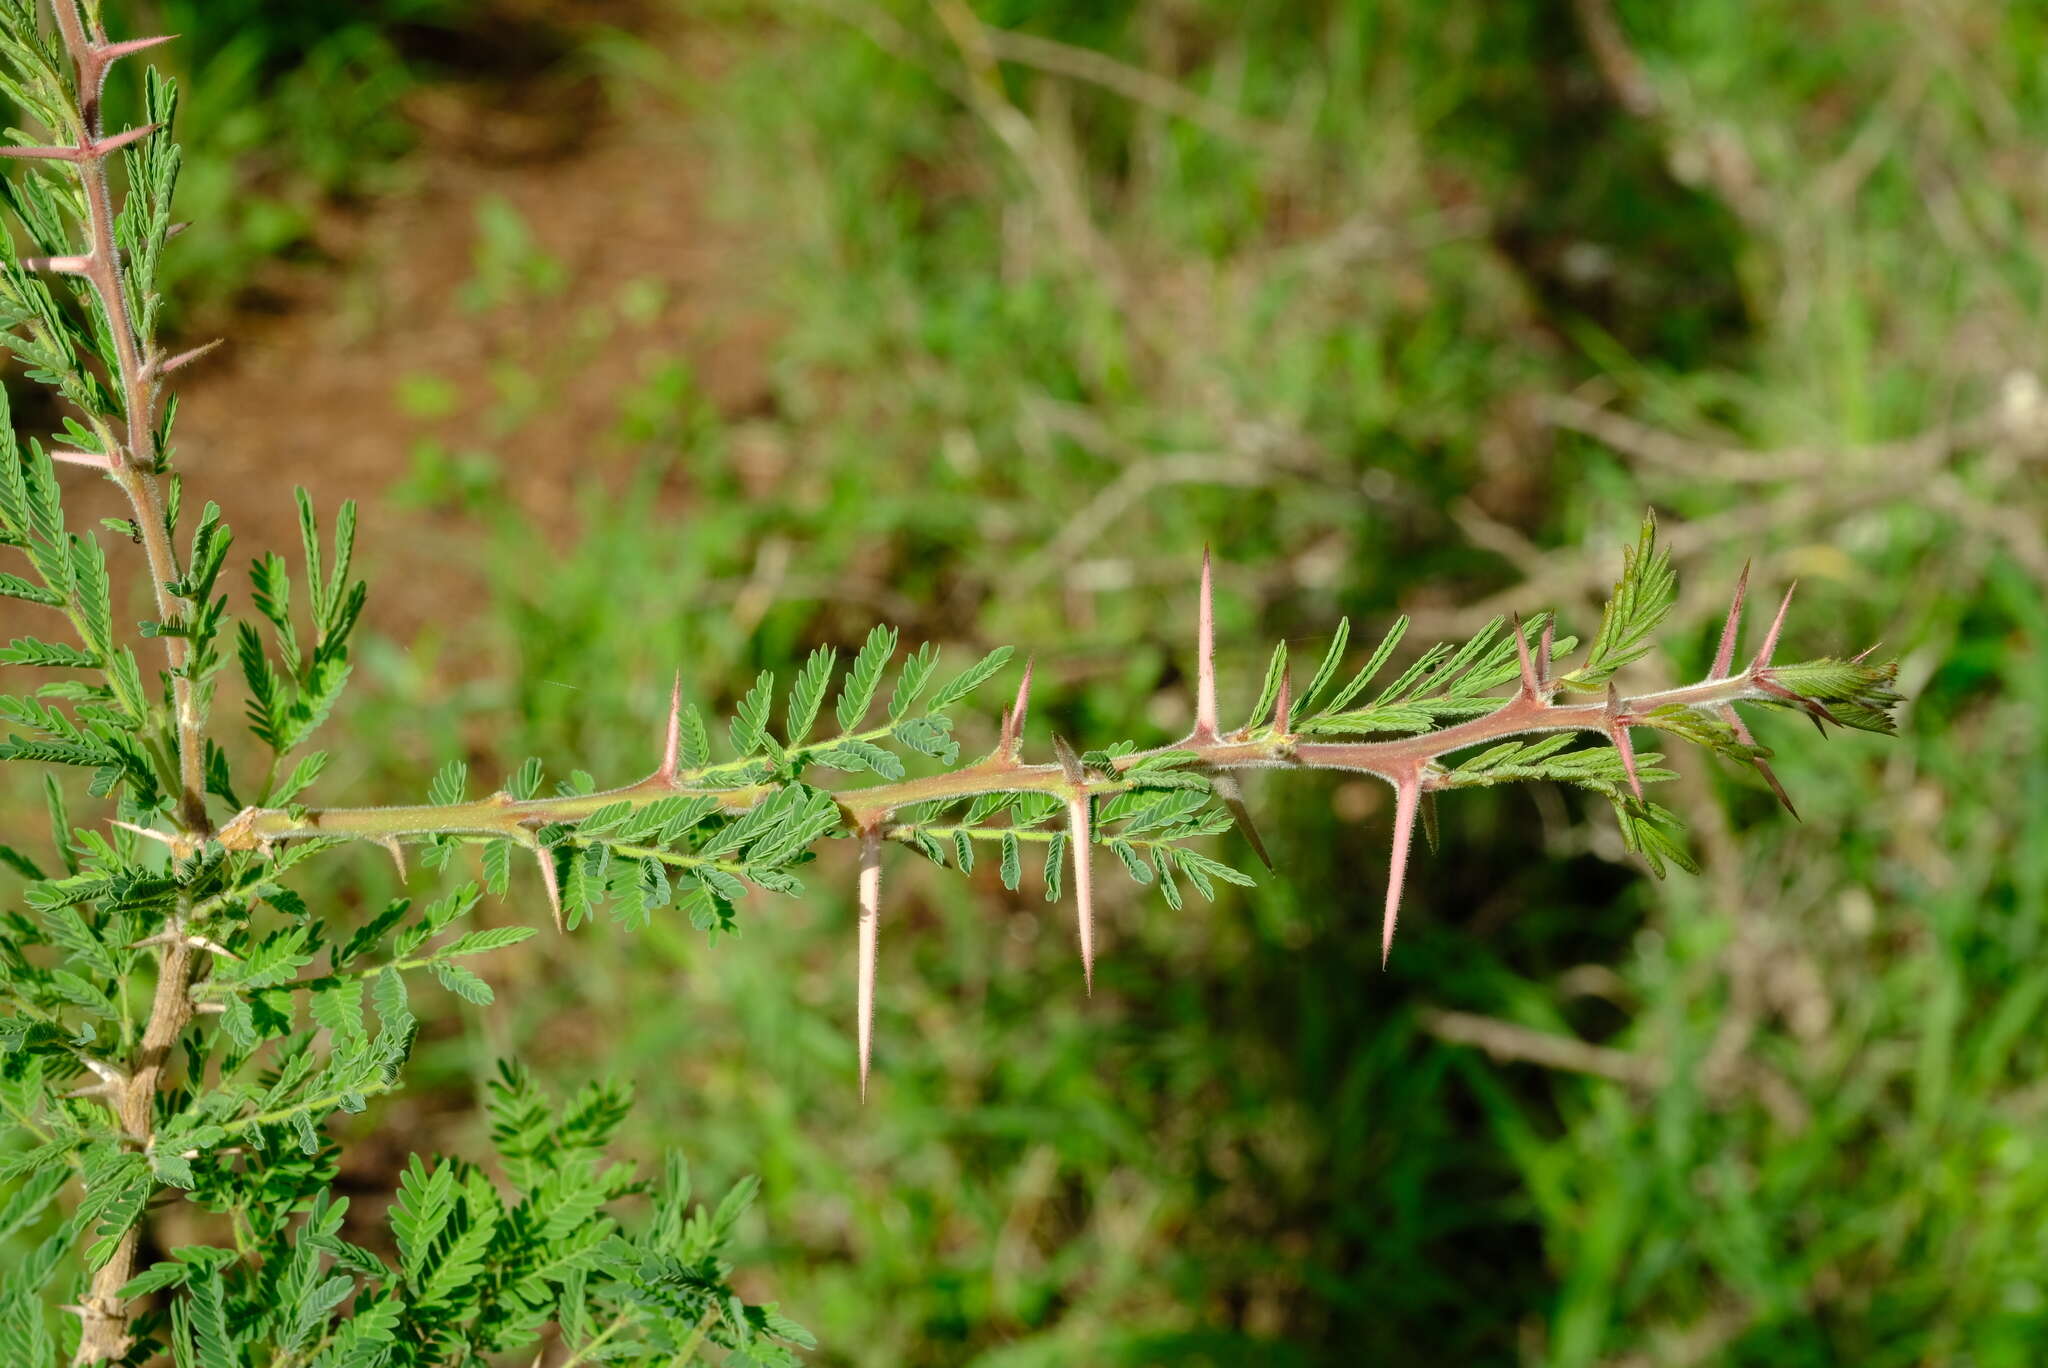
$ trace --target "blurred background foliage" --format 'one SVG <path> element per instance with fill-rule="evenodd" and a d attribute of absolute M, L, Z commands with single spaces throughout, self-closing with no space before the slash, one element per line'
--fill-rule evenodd
<path fill-rule="evenodd" d="M 358 1117 L 344 1178 L 369 1216 L 412 1148 L 483 1153 L 476 1093 L 494 1058 L 516 1053 L 555 1085 L 607 1071 L 639 1087 L 633 1146 L 682 1144 L 713 1181 L 762 1174 L 747 1283 L 819 1333 L 821 1364 L 2023 1365 L 2048 1330 L 2048 740 L 2043 290 L 2048 274 L 2048 11 L 1954 0 L 982 0 L 388 1 L 356 6 L 172 3 L 142 21 L 186 34 L 184 317 L 232 345 L 186 392 L 178 458 L 255 551 L 285 539 L 289 480 L 366 501 L 371 642 L 333 732 L 325 802 L 408 801 L 450 757 L 490 781 L 529 754 L 621 781 L 649 765 L 671 670 L 710 707 L 819 642 L 853 646 L 876 618 L 965 653 L 1005 642 L 1037 656 L 1035 738 L 1162 741 L 1187 724 L 1195 565 L 1217 553 L 1221 668 L 1247 710 L 1273 640 L 1316 651 L 1336 620 L 1416 615 L 1411 650 L 1505 609 L 1555 607 L 1583 633 L 1643 507 L 1663 513 L 1685 594 L 1652 680 L 1698 670 L 1743 562 L 1766 595 L 1797 576 L 1790 651 L 1847 654 L 1878 640 L 1903 660 L 1903 738 L 1817 740 L 1787 719 L 1762 723 L 1802 823 L 1745 777 L 1692 755 L 1673 794 L 1707 870 L 1658 885 L 1624 855 L 1606 814 L 1544 789 L 1459 795 L 1412 889 L 1390 971 L 1375 948 L 1388 804 L 1362 783 L 1269 780 L 1252 795 L 1281 871 L 1250 892 L 1176 914 L 1125 884 L 1110 901 L 1096 996 L 1083 997 L 1066 911 L 996 881 L 893 863 L 874 1093 L 855 1094 L 850 879 L 801 901 L 750 898 L 739 938 L 712 944 L 683 924 L 536 940 L 490 965 L 498 1002 L 435 1013 L 408 1092 Z M 364 851 L 315 892 L 344 919 L 395 890 L 382 856 Z M 495 915 L 544 918 L 538 888 L 521 888 Z"/>

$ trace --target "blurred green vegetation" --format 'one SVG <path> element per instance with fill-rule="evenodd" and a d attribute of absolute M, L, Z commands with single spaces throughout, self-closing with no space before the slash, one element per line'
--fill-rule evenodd
<path fill-rule="evenodd" d="M 1418 615 L 1412 649 L 1507 607 L 1556 607 L 1583 633 L 1643 506 L 1665 515 L 1686 594 L 1653 677 L 1700 669 L 1743 562 L 1765 597 L 1796 575 L 1792 651 L 1897 653 L 1908 698 L 1901 740 L 1817 739 L 1783 718 L 1761 724 L 1803 821 L 1698 754 L 1674 794 L 1708 870 L 1658 885 L 1623 856 L 1606 815 L 1553 792 L 1476 793 L 1445 805 L 1443 850 L 1418 864 L 1390 971 L 1377 962 L 1387 803 L 1361 784 L 1269 780 L 1252 797 L 1282 872 L 1247 894 L 1175 914 L 1126 884 L 1110 903 L 1095 997 L 1083 997 L 1066 908 L 898 858 L 883 943 L 876 1086 L 864 1107 L 854 1089 L 851 889 L 748 903 L 739 939 L 597 927 L 490 964 L 498 1003 L 436 1018 L 406 1097 L 360 1118 L 361 1188 L 379 1192 L 409 1147 L 481 1147 L 472 1094 L 508 1052 L 555 1084 L 611 1071 L 640 1088 L 634 1145 L 683 1145 L 714 1182 L 760 1172 L 749 1284 L 819 1333 L 821 1364 L 2029 1365 L 2048 1331 L 2048 1034 L 2048 594 L 2042 512 L 2048 14 L 1950 3 L 1314 0 L 938 3 L 727 3 L 682 30 L 730 55 L 713 84 L 689 86 L 674 47 L 622 22 L 588 39 L 624 101 L 683 86 L 690 129 L 712 149 L 720 212 L 750 237 L 750 286 L 778 323 L 762 404 L 723 413 L 678 353 L 626 395 L 563 547 L 503 499 L 492 470 L 525 459 L 518 420 L 482 432 L 487 451 L 417 442 L 401 499 L 462 512 L 485 589 L 407 639 L 372 644 L 331 734 L 325 801 L 401 801 L 455 755 L 489 778 L 531 754 L 621 780 L 648 764 L 671 670 L 710 707 L 819 642 L 854 644 L 878 616 L 964 653 L 1003 642 L 1037 655 L 1034 738 L 1165 740 L 1187 721 L 1195 564 L 1215 548 L 1225 709 L 1248 708 L 1273 639 L 1314 651 L 1336 619 Z M 285 128 L 331 37 L 277 37 L 199 66 L 191 117 Z M 576 290 L 505 209 L 487 206 L 469 304 L 488 328 L 527 290 Z M 371 852 L 339 863 L 337 908 L 387 895 L 395 880 Z M 433 376 L 403 383 L 396 431 L 437 412 Z M 336 144 L 340 177 L 401 146 L 393 140 Z M 375 51 L 392 16 L 364 13 L 348 41 Z M 221 130 L 190 161 L 253 146 Z M 530 887 L 501 916 L 544 917 Z"/>

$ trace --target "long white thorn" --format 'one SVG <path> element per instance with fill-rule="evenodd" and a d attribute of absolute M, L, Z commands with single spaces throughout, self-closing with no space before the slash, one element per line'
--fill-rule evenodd
<path fill-rule="evenodd" d="M 878 826 L 863 830 L 860 839 L 858 894 L 859 903 L 857 993 L 857 1031 L 861 1100 L 865 1102 L 870 1068 L 881 888 L 880 871 L 881 832 Z"/>
<path fill-rule="evenodd" d="M 531 846 L 536 856 L 544 885 L 547 893 L 556 930 L 559 934 L 566 931 L 565 918 L 552 850 L 534 841 Z"/>
<path fill-rule="evenodd" d="M 1073 866 L 1073 880 L 1077 904 L 1077 923 L 1079 943 L 1084 969 L 1084 983 L 1086 994 L 1092 998 L 1093 963 L 1095 954 L 1092 891 L 1092 835 L 1089 797 L 1084 792 L 1068 800 L 1069 837 Z"/>
<path fill-rule="evenodd" d="M 1065 802 L 1069 824 L 1069 840 L 1072 850 L 1079 941 L 1084 967 L 1084 982 L 1087 993 L 1092 997 L 1092 977 L 1094 954 L 1094 923 L 1092 893 L 1092 834 L 1090 800 L 1085 769 L 1081 761 L 1063 737 L 1055 734 L 1052 739 L 1054 754 L 1068 786 Z"/>

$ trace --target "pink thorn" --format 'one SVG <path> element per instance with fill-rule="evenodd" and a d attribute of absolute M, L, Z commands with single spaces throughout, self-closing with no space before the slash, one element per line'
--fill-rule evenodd
<path fill-rule="evenodd" d="M 101 157 L 148 137 L 161 129 L 162 124 L 150 124 L 137 128 L 128 130 L 110 137 L 97 140 L 91 144 L 87 155 L 96 158 Z"/>
<path fill-rule="evenodd" d="M 1524 697 L 1540 701 L 1542 694 L 1541 678 L 1532 659 L 1525 633 L 1518 614 L 1511 614 L 1510 626 L 1516 648 L 1522 693 Z"/>
<path fill-rule="evenodd" d="M 672 783 L 678 772 L 680 744 L 680 671 L 674 677 L 662 759 L 655 777 Z"/>
<path fill-rule="evenodd" d="M 1396 927 L 1398 910 L 1405 880 L 1405 871 L 1420 799 L 1419 770 L 1409 769 L 1395 780 L 1396 804 L 1389 875 L 1383 922 L 1383 970 L 1388 963 Z"/>
<path fill-rule="evenodd" d="M 85 154 L 75 147 L 25 146 L 0 146 L 0 157 L 30 160 L 50 160 L 76 162 L 82 160 Z"/>
<path fill-rule="evenodd" d="M 169 374 L 206 356 L 222 345 L 225 339 L 217 338 L 202 345 L 192 348 L 166 359 L 156 367 L 157 374 L 162 375 Z"/>
<path fill-rule="evenodd" d="M 1740 622 L 1751 564 L 1746 561 L 1736 585 L 1712 667 L 1708 676 L 1709 680 L 1725 678 L 1732 666 L 1733 653 L 1739 636 Z"/>
<path fill-rule="evenodd" d="M 64 256 L 22 257 L 19 263 L 24 270 L 38 272 L 46 271 L 60 274 L 83 275 L 90 271 L 93 259 L 88 255 L 62 255 Z"/>
<path fill-rule="evenodd" d="M 567 931 L 552 851 L 536 843 L 534 847 L 549 900 L 554 922 L 558 933 Z"/>
<path fill-rule="evenodd" d="M 1770 666 L 1782 626 L 1785 620 L 1797 581 L 1795 580 L 1787 589 L 1772 624 L 1751 665 L 1752 672 Z"/>
<path fill-rule="evenodd" d="M 861 1100 L 865 1102 L 870 1068 L 880 901 L 880 827 L 869 827 L 861 833 L 858 891 L 859 905 L 857 990 L 857 1030 Z"/>
<path fill-rule="evenodd" d="M 1073 864 L 1073 879 L 1077 903 L 1077 923 L 1080 949 L 1084 967 L 1084 983 L 1087 995 L 1092 998 L 1094 950 L 1094 917 L 1092 899 L 1092 836 L 1089 798 L 1085 792 L 1067 801 Z"/>
<path fill-rule="evenodd" d="M 1193 738 L 1201 741 L 1212 741 L 1218 736 L 1218 717 L 1215 683 L 1214 654 L 1213 581 L 1210 554 L 1206 545 L 1203 552 L 1198 607 L 1197 709 Z"/>
<path fill-rule="evenodd" d="M 168 34 L 158 36 L 132 39 L 114 43 L 98 45 L 92 51 L 93 57 L 104 64 L 171 42 L 180 35 Z"/>
<path fill-rule="evenodd" d="M 999 747 L 1000 752 L 1007 758 L 1015 758 L 1021 746 L 1023 727 L 1028 713 L 1029 697 L 1035 665 L 1035 657 L 1027 658 L 1027 665 L 1020 683 L 1013 708 L 1004 716 Z"/>
<path fill-rule="evenodd" d="M 1283 670 L 1274 709 L 1274 729 L 1281 736 L 1289 735 L 1292 702 L 1291 695 L 1291 675 Z"/>
<path fill-rule="evenodd" d="M 1627 716 L 1622 712 L 1620 696 L 1614 684 L 1610 681 L 1608 691 L 1606 728 L 1615 747 L 1621 756 L 1630 786 L 1638 801 L 1642 801 L 1644 796 L 1638 773 Z"/>
<path fill-rule="evenodd" d="M 1540 679 L 1546 680 L 1550 677 L 1552 666 L 1552 651 L 1554 639 L 1555 616 L 1546 620 L 1539 643 L 1537 655 L 1537 666 Z"/>
<path fill-rule="evenodd" d="M 113 459 L 103 454 L 82 452 L 59 448 L 50 448 L 47 454 L 55 460 L 107 471 L 114 470 Z"/>
<path fill-rule="evenodd" d="M 1638 775 L 1632 739 L 1629 729 L 1624 725 L 1616 725 L 1610 730 L 1615 746 L 1620 753 L 1631 789 L 1638 801 L 1643 801 L 1644 795 Z"/>

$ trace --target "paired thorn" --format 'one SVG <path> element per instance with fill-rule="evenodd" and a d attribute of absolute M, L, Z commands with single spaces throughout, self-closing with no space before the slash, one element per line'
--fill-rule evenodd
<path fill-rule="evenodd" d="M 408 870 L 403 848 L 399 841 L 394 837 L 385 839 L 380 843 L 393 860 L 399 878 L 402 884 L 408 881 Z"/>
<path fill-rule="evenodd" d="M 1291 676 L 1289 672 L 1283 671 L 1274 705 L 1273 726 L 1276 733 L 1283 738 L 1290 735 L 1292 699 L 1291 690 Z"/>
<path fill-rule="evenodd" d="M 16 145 L 0 147 L 0 156 L 28 160 L 50 160 L 80 164 L 102 160 L 115 151 L 140 141 L 160 130 L 162 124 L 150 124 L 104 138 L 88 139 L 79 146 Z"/>
<path fill-rule="evenodd" d="M 1006 759 L 1014 761 L 1020 753 L 1024 723 L 1028 714 L 1029 699 L 1035 665 L 1035 657 L 1030 657 L 1027 661 L 1013 707 L 1004 714 L 998 751 Z"/>
<path fill-rule="evenodd" d="M 860 837 L 858 889 L 859 909 L 858 936 L 857 1026 L 860 1098 L 866 1100 L 870 1068 L 880 904 L 880 860 L 881 834 L 879 824 L 863 828 Z"/>
<path fill-rule="evenodd" d="M 1383 970 L 1389 961 L 1417 813 L 1421 797 L 1421 777 L 1419 767 L 1406 769 L 1395 780 L 1396 803 L 1388 881 L 1383 919 L 1382 964 Z"/>
<path fill-rule="evenodd" d="M 202 950 L 225 959 L 239 961 L 240 957 L 219 943 L 208 938 L 185 930 L 182 924 L 174 921 L 151 935 L 131 943 L 129 949 L 141 949 L 162 946 L 179 945 Z"/>
<path fill-rule="evenodd" d="M 1734 590 L 1731 602 L 1708 679 L 1713 680 L 1727 677 L 1732 667 L 1733 655 L 1739 638 L 1741 618 L 1751 566 L 1746 560 Z"/>
<path fill-rule="evenodd" d="M 1216 694 L 1214 651 L 1213 573 L 1209 549 L 1205 546 L 1203 553 L 1198 603 L 1197 708 L 1192 739 L 1205 742 L 1215 740 L 1218 735 L 1218 715 Z"/>
<path fill-rule="evenodd" d="M 1736 583 L 1708 679 L 1717 680 L 1729 677 L 1739 640 L 1740 628 L 1751 564 L 1746 561 Z M 1797 581 L 1788 587 L 1772 624 L 1750 668 L 1753 673 L 1768 667 Z M 1801 820 L 1798 811 L 1767 761 L 1754 754 L 1750 761 L 1777 799 L 1796 820 Z M 1755 749 L 1756 743 L 1741 715 L 1732 704 L 1725 704 L 1714 710 L 1743 745 Z M 1806 706 L 1818 707 L 1764 678 L 1758 678 L 1758 686 L 1766 692 L 1786 695 Z"/>
<path fill-rule="evenodd" d="M 1623 710 L 1621 697 L 1611 680 L 1608 685 L 1606 714 L 1604 726 L 1613 744 L 1620 755 L 1631 790 L 1638 801 L 1643 801 L 1644 795 L 1638 774 L 1630 727 L 1631 717 Z"/>

